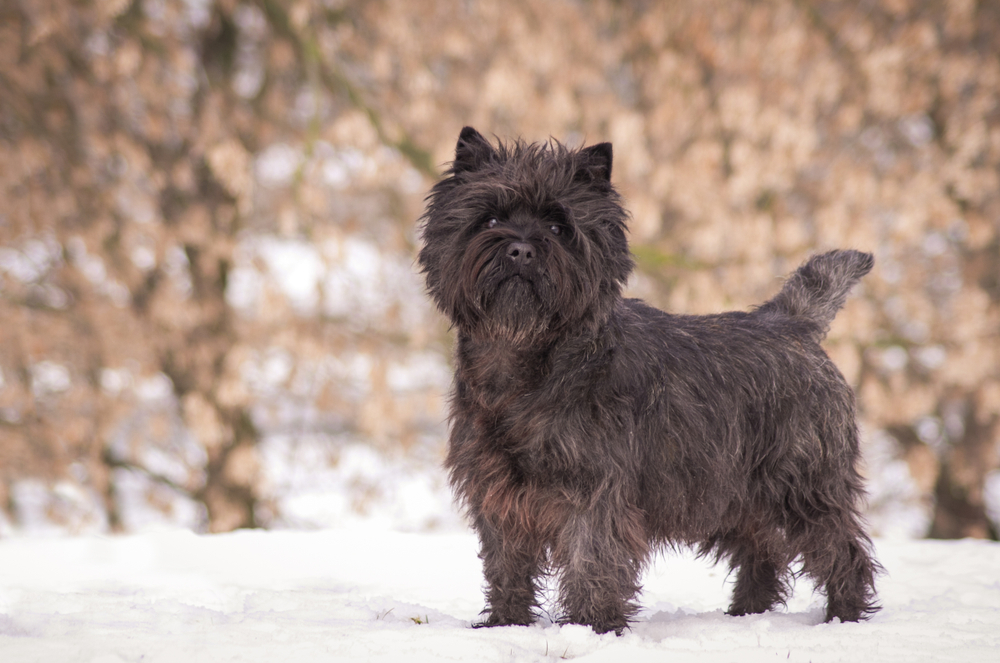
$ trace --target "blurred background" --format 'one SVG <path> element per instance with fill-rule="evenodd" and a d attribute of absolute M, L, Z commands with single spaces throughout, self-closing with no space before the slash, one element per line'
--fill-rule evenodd
<path fill-rule="evenodd" d="M 316 528 L 362 522 L 413 530 L 461 528 L 440 466 L 444 453 L 452 339 L 446 323 L 429 303 L 413 264 L 424 195 L 450 159 L 461 127 L 469 123 L 488 135 L 579 144 L 613 141 L 614 179 L 632 212 L 631 241 L 639 266 L 629 291 L 673 312 L 700 313 L 752 306 L 778 291 L 780 278 L 813 252 L 842 246 L 876 252 L 876 266 L 837 319 L 826 347 L 860 395 L 872 531 L 887 537 L 996 537 L 1000 520 L 1000 4 L 991 0 L 540 1 L 4 0 L 0 4 L 0 537 L 17 533 L 103 533 L 173 525 L 217 533 L 243 527 Z"/>

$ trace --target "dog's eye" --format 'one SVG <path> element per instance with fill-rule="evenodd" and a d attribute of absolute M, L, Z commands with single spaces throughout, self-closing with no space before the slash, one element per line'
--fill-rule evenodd
<path fill-rule="evenodd" d="M 497 226 L 498 224 L 498 219 L 496 218 L 489 218 L 485 225 L 487 229 L 491 229 Z"/>
<path fill-rule="evenodd" d="M 549 230 L 553 235 L 557 235 L 561 234 L 562 230 L 561 226 L 553 224 L 549 226 Z"/>

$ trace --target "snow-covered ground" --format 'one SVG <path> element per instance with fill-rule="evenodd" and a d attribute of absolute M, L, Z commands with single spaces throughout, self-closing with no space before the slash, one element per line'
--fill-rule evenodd
<path fill-rule="evenodd" d="M 128 536 L 61 538 L 17 537 L 0 540 L 0 661 L 24 663 L 38 661 L 66 663 L 280 661 L 534 661 L 569 659 L 585 661 L 769 661 L 1000 661 L 1000 544 L 985 542 L 877 541 L 878 556 L 889 573 L 879 583 L 883 610 L 867 623 L 822 624 L 822 600 L 801 583 L 785 611 L 737 618 L 723 615 L 729 597 L 725 569 L 687 555 L 662 555 L 646 575 L 640 619 L 625 636 L 597 635 L 585 627 L 552 625 L 547 619 L 533 626 L 472 630 L 469 626 L 482 607 L 480 567 L 474 537 L 466 533 L 412 533 L 357 527 L 312 532 L 244 531 L 222 535 L 197 535 L 184 531 L 160 531 Z"/>

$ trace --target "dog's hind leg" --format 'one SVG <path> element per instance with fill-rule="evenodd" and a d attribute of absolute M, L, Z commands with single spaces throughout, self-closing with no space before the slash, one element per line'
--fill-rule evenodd
<path fill-rule="evenodd" d="M 838 428 L 832 425 L 820 432 L 826 454 L 824 466 L 809 473 L 803 483 L 808 489 L 789 497 L 789 510 L 798 522 L 790 528 L 793 546 L 802 556 L 804 574 L 810 576 L 827 598 L 826 622 L 838 617 L 842 621 L 860 621 L 880 609 L 875 599 L 875 576 L 881 572 L 881 567 L 873 558 L 871 541 L 865 531 L 859 505 L 863 503 L 864 493 L 861 478 L 855 468 L 858 452 L 857 429 L 852 425 Z"/>
<path fill-rule="evenodd" d="M 795 518 L 789 522 L 788 533 L 792 549 L 802 555 L 802 572 L 816 582 L 817 588 L 825 593 L 827 600 L 826 622 L 838 617 L 842 621 L 860 621 L 880 609 L 875 600 L 874 578 L 881 572 L 881 567 L 873 558 L 871 540 L 865 532 L 861 515 L 858 508 L 863 496 L 860 478 L 851 464 L 844 464 L 840 472 L 835 471 L 837 466 L 828 466 L 823 473 L 812 476 L 808 482 L 812 489 L 790 499 L 790 514 Z"/>
<path fill-rule="evenodd" d="M 837 510 L 826 516 L 810 529 L 803 546 L 803 572 L 814 579 L 827 598 L 826 622 L 838 617 L 842 621 L 858 621 L 879 610 L 875 600 L 874 578 L 882 569 L 871 556 L 871 541 L 862 529 L 858 515 L 850 511 Z"/>
<path fill-rule="evenodd" d="M 777 526 L 764 525 L 757 521 L 742 523 L 740 528 L 712 539 L 701 548 L 702 554 L 709 554 L 713 549 L 716 559 L 728 558 L 731 570 L 737 574 L 731 604 L 726 614 L 736 616 L 760 613 L 773 609 L 777 605 L 784 603 L 788 593 L 789 565 L 783 533 Z"/>

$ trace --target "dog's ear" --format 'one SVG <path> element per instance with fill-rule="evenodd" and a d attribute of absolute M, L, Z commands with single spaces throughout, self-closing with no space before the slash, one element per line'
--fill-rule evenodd
<path fill-rule="evenodd" d="M 453 163 L 453 170 L 456 172 L 476 170 L 494 154 L 494 149 L 484 137 L 472 127 L 466 126 L 461 131 L 456 147 L 455 159 Z"/>
<path fill-rule="evenodd" d="M 604 142 L 587 147 L 581 150 L 581 154 L 585 157 L 584 162 L 584 170 L 588 172 L 594 179 L 610 182 L 611 176 L 613 155 L 612 150 L 612 144 L 609 142 Z"/>

